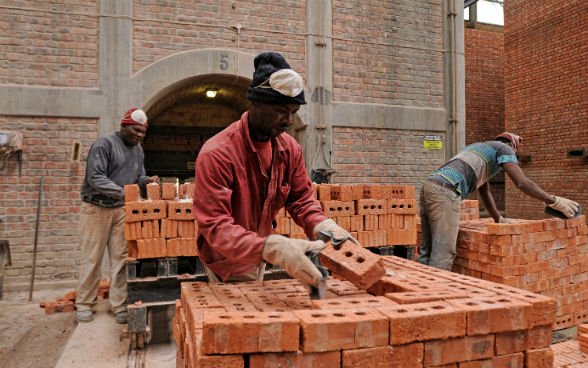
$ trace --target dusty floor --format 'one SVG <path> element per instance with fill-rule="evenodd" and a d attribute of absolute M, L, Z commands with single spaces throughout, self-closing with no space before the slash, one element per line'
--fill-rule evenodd
<path fill-rule="evenodd" d="M 50 290 L 34 293 L 32 302 L 28 302 L 29 293 L 4 293 L 3 298 L 0 302 L 0 366 L 4 368 L 54 367 L 76 326 L 75 313 L 58 313 L 50 315 L 46 315 L 43 309 L 39 307 L 40 301 L 54 301 L 58 298 L 62 298 L 69 290 Z"/>
<path fill-rule="evenodd" d="M 150 344 L 143 350 L 135 350 L 129 349 L 128 339 L 120 339 L 120 333 L 124 326 L 115 323 L 109 311 L 109 304 L 107 300 L 99 300 L 94 322 L 77 324 L 75 312 L 58 313 L 47 315 L 39 305 L 40 301 L 54 301 L 63 296 L 72 289 L 35 291 L 32 302 L 28 302 L 28 293 L 5 293 L 0 301 L 0 368 L 24 368 L 109 367 L 175 368 L 175 357 L 176 347 L 174 342 Z M 97 345 L 97 340 L 102 342 Z"/>

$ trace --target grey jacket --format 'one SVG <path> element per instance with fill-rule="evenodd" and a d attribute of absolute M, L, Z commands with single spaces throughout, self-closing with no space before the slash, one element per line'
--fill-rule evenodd
<path fill-rule="evenodd" d="M 82 200 L 102 207 L 119 207 L 124 205 L 124 185 L 138 183 L 141 187 L 145 186 L 147 179 L 143 162 L 145 157 L 141 145 L 127 146 L 118 132 L 113 132 L 98 138 L 92 145 L 88 154 L 85 176 L 81 191 Z"/>

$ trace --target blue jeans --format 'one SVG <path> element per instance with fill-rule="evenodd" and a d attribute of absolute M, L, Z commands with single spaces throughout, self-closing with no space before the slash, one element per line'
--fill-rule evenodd
<path fill-rule="evenodd" d="M 426 180 L 421 191 L 420 202 L 420 210 L 422 234 L 422 243 L 420 248 L 418 261 L 423 264 L 450 271 L 452 267 L 456 254 L 456 243 L 459 230 L 461 197 L 455 192 L 450 189 L 437 184 L 434 181 Z"/>

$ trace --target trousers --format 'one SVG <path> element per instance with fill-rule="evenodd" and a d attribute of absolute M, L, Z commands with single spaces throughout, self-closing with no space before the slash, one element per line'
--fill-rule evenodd
<path fill-rule="evenodd" d="M 256 281 L 263 281 L 265 272 L 266 264 L 262 263 L 258 268 L 246 274 L 242 275 L 230 276 L 225 282 L 233 282 Z M 204 266 L 205 271 L 208 277 L 209 282 L 224 282 L 205 265 Z"/>
<path fill-rule="evenodd" d="M 127 248 L 127 243 L 124 237 L 124 229 L 125 215 L 123 207 L 113 208 L 104 208 L 82 201 L 80 219 L 79 237 L 81 250 L 81 262 L 79 280 L 76 292 L 76 306 L 78 311 L 91 310 L 97 302 L 97 294 L 99 286 L 101 263 L 106 247 L 108 248 L 111 275 L 109 297 L 112 312 L 115 313 L 126 310 L 127 292 L 126 266 Z"/>
<path fill-rule="evenodd" d="M 445 270 L 451 271 L 456 254 L 456 243 L 459 230 L 461 198 L 457 193 L 430 180 L 426 180 L 423 185 L 420 196 L 420 211 L 422 234 L 422 242 L 419 251 L 419 256 L 418 261 L 423 264 Z"/>

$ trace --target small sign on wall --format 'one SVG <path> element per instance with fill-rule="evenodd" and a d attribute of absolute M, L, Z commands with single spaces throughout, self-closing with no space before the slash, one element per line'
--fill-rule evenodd
<path fill-rule="evenodd" d="M 195 161 L 188 161 L 187 164 L 187 169 L 192 170 L 196 169 L 195 168 Z"/>
<path fill-rule="evenodd" d="M 442 140 L 441 136 L 425 136 L 424 139 L 423 143 L 423 147 L 424 149 L 437 150 L 441 150 L 442 148 Z"/>

